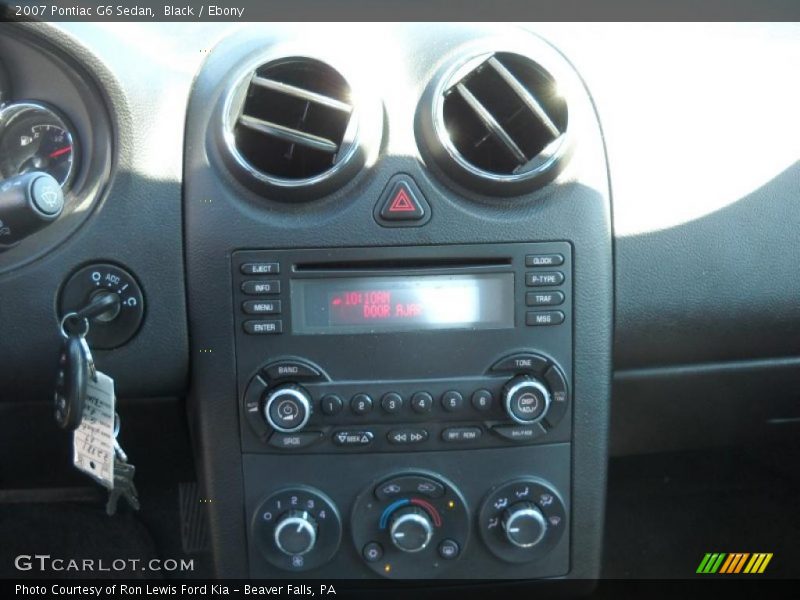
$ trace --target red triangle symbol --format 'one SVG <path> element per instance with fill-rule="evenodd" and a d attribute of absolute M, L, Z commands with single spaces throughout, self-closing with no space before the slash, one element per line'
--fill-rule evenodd
<path fill-rule="evenodd" d="M 413 212 L 417 210 L 417 208 L 414 203 L 406 192 L 405 188 L 401 186 L 398 192 L 394 197 L 389 207 L 388 212 Z"/>

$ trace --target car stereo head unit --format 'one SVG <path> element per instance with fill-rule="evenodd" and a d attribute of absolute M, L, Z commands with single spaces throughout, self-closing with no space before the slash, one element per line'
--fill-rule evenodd
<path fill-rule="evenodd" d="M 492 447 L 570 440 L 570 382 L 572 366 L 571 246 L 566 241 L 459 246 L 276 250 L 244 250 L 233 253 L 232 268 L 243 449 L 247 452 L 300 453 L 421 451 Z"/>

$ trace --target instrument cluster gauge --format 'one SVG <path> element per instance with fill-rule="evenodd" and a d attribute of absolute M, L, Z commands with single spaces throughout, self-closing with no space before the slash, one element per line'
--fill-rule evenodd
<path fill-rule="evenodd" d="M 0 110 L 0 179 L 5 179 L 31 171 L 44 171 L 54 177 L 66 192 L 77 169 L 77 137 L 68 122 L 54 110 L 42 104 L 30 102 L 21 102 L 7 105 Z"/>

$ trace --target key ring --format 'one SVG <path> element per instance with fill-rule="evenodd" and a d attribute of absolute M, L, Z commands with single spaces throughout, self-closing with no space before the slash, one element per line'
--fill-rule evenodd
<path fill-rule="evenodd" d="M 71 335 L 77 335 L 80 337 L 84 337 L 88 334 L 90 326 L 88 318 L 82 318 L 83 324 L 83 332 L 73 331 L 67 334 L 67 323 L 77 319 L 79 323 L 81 319 L 77 312 L 70 312 L 63 317 L 60 323 L 60 330 L 61 334 L 64 338 L 68 338 Z"/>

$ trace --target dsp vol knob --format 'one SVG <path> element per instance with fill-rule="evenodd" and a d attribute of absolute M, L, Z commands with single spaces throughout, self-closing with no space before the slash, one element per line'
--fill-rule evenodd
<path fill-rule="evenodd" d="M 263 410 L 266 421 L 272 428 L 280 432 L 289 433 L 301 430 L 306 424 L 311 416 L 312 408 L 311 398 L 307 391 L 298 385 L 286 384 L 271 390 L 266 397 Z"/>
<path fill-rule="evenodd" d="M 508 382 L 503 389 L 503 399 L 505 410 L 512 419 L 518 423 L 528 425 L 539 422 L 545 417 L 551 402 L 550 393 L 546 386 L 537 379 L 529 375 L 521 375 Z"/>

